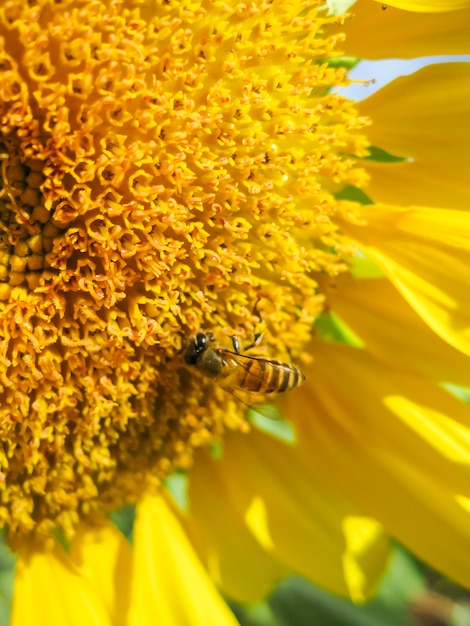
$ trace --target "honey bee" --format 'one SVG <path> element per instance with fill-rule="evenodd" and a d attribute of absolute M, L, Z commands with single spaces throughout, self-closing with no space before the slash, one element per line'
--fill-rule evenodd
<path fill-rule="evenodd" d="M 195 366 L 202 374 L 220 383 L 224 388 L 249 392 L 258 395 L 274 394 L 294 389 L 304 382 L 305 377 L 299 368 L 293 365 L 273 359 L 246 355 L 241 353 L 238 339 L 233 336 L 232 340 L 234 351 L 229 350 L 218 345 L 212 333 L 200 332 L 190 338 L 184 354 L 185 362 L 189 365 Z M 248 350 L 259 343 L 261 335 L 256 335 L 253 343 L 244 350 Z"/>

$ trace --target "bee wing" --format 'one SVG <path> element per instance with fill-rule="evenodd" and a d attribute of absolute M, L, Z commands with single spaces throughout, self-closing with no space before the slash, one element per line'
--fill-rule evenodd
<path fill-rule="evenodd" d="M 273 394 L 265 395 L 257 393 L 252 393 L 244 391 L 238 388 L 230 387 L 225 387 L 225 390 L 229 392 L 237 401 L 238 403 L 242 404 L 251 412 L 257 413 L 272 420 L 284 420 L 284 417 L 280 414 L 279 410 L 274 401 Z"/>
<path fill-rule="evenodd" d="M 252 393 L 261 397 L 265 393 L 260 393 L 254 390 L 263 387 L 263 383 L 266 377 L 266 366 L 259 366 L 270 362 L 270 360 L 261 357 L 251 356 L 230 351 L 225 349 L 220 351 L 222 358 L 232 371 L 232 375 L 222 384 L 227 387 L 236 388 L 248 393 Z"/>
<path fill-rule="evenodd" d="M 259 397 L 259 393 L 256 398 L 249 401 L 247 405 L 251 412 L 253 412 L 275 421 L 285 421 L 285 418 L 280 411 L 279 407 L 275 402 L 275 397 L 272 395 Z"/>

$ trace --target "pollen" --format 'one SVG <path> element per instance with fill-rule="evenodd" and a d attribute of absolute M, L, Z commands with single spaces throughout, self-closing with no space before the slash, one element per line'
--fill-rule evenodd
<path fill-rule="evenodd" d="M 12 543 L 26 535 L 46 536 L 57 527 L 70 537 L 81 517 L 136 500 L 147 485 L 156 484 L 177 468 L 189 467 L 196 449 L 222 439 L 227 429 L 248 430 L 243 408 L 224 390 L 186 367 L 182 355 L 187 338 L 202 328 L 224 342 L 235 336 L 248 345 L 262 323 L 265 338 L 261 350 L 272 358 L 301 361 L 313 324 L 325 305 L 318 278 L 346 272 L 349 243 L 335 225 L 336 195 L 345 185 L 362 185 L 365 177 L 356 160 L 368 150 L 361 121 L 351 103 L 330 89 L 348 81 L 343 70 L 331 67 L 327 60 L 338 55 L 338 36 L 327 37 L 332 21 L 316 2 L 133 1 L 5 0 L 0 9 L 0 522 L 7 525 Z"/>

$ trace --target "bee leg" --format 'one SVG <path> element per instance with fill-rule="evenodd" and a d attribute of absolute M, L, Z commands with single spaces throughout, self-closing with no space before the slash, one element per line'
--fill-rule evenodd
<path fill-rule="evenodd" d="M 238 354 L 240 353 L 241 349 L 240 343 L 238 338 L 236 336 L 232 336 L 231 338 L 234 351 L 235 352 Z"/>
<path fill-rule="evenodd" d="M 256 346 L 261 342 L 263 335 L 263 333 L 255 333 L 253 340 L 254 341 L 243 349 L 246 351 Z M 262 318 L 257 306 L 260 299 L 258 299 L 255 304 L 253 311 L 253 314 L 258 318 L 259 322 L 262 322 Z"/>
<path fill-rule="evenodd" d="M 247 351 L 256 346 L 260 344 L 261 341 L 263 336 L 263 333 L 256 333 L 254 337 L 254 338 L 253 342 L 244 348 L 244 351 Z"/>

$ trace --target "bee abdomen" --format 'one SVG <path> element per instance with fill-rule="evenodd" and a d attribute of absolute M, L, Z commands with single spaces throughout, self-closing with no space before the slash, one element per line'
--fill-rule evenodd
<path fill-rule="evenodd" d="M 279 361 L 274 360 L 257 358 L 247 362 L 245 368 L 239 372 L 238 382 L 238 386 L 244 390 L 264 394 L 277 393 L 293 389 L 301 384 L 305 378 L 301 371 L 295 366 Z"/>

